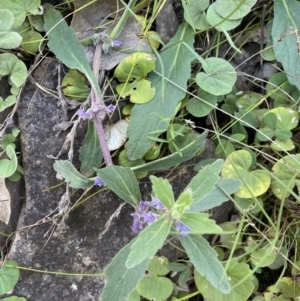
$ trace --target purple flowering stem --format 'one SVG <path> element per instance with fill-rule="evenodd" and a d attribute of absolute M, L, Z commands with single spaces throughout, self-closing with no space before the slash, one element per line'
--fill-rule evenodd
<path fill-rule="evenodd" d="M 103 156 L 106 166 L 112 165 L 112 159 L 107 144 L 105 137 L 104 129 L 103 127 L 102 120 L 98 118 L 96 115 L 93 119 L 97 132 Z M 93 63 L 93 71 L 98 83 L 99 77 L 99 69 L 101 56 L 102 48 L 102 43 L 98 43 L 96 46 Z M 92 106 L 99 104 L 104 105 L 102 98 L 102 96 L 98 95 L 96 90 L 92 88 L 91 96 L 92 102 Z"/>

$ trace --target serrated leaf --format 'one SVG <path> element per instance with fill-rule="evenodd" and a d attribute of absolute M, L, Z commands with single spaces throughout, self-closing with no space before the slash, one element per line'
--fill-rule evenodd
<path fill-rule="evenodd" d="M 153 171 L 164 170 L 169 168 L 186 161 L 194 157 L 197 152 L 198 154 L 200 150 L 204 151 L 205 139 L 207 135 L 207 132 L 204 132 L 196 139 L 188 145 L 182 149 L 180 150 L 180 154 L 178 153 L 173 153 L 173 154 L 151 162 L 145 164 L 141 166 L 132 168 L 135 172 L 149 171 Z"/>
<path fill-rule="evenodd" d="M 13 289 L 13 288 L 17 282 L 19 277 L 19 269 L 17 268 L 13 268 L 17 266 L 16 262 L 12 260 L 7 260 L 3 266 L 1 266 L 0 271 L 0 294 L 4 294 L 9 292 L 9 291 Z"/>
<path fill-rule="evenodd" d="M 172 221 L 168 219 L 164 216 L 163 216 L 148 226 L 143 230 L 142 230 L 133 244 L 131 248 L 131 251 L 126 262 L 126 267 L 130 268 L 143 262 L 145 259 L 153 257 L 160 248 L 162 247 L 165 240 L 169 234 L 172 223 Z"/>
<path fill-rule="evenodd" d="M 219 290 L 211 285 L 208 280 L 205 276 L 199 275 L 198 270 L 195 274 L 195 279 L 196 285 L 198 289 L 204 296 L 207 301 L 214 301 L 218 300 L 227 301 L 236 301 L 247 300 L 253 291 L 254 285 L 250 276 L 237 286 L 235 286 L 239 281 L 245 277 L 250 275 L 252 272 L 249 268 L 247 264 L 243 263 L 238 263 L 237 259 L 231 259 L 230 264 L 227 270 L 227 276 L 230 281 L 230 286 L 234 288 L 228 293 L 224 293 Z"/>
<path fill-rule="evenodd" d="M 47 34 L 49 40 L 48 45 L 51 50 L 56 56 L 60 60 L 66 65 L 70 68 L 76 69 L 83 73 L 87 78 L 92 87 L 96 90 L 99 96 L 101 96 L 100 88 L 96 79 L 92 71 L 82 46 L 79 42 L 73 29 L 69 27 L 63 18 L 61 14 L 57 11 L 49 4 L 45 4 L 44 7 L 45 10 L 44 15 L 45 24 L 44 27 Z"/>
<path fill-rule="evenodd" d="M 2 9 L 6 9 L 10 11 L 14 16 L 14 22 L 13 26 L 14 28 L 20 26 L 24 21 L 27 14 L 36 14 L 39 9 L 40 4 L 41 6 L 40 0 L 21 0 L 23 1 L 17 0 L 8 0 L 10 1 L 4 0 L 0 0 L 0 6 Z"/>
<path fill-rule="evenodd" d="M 206 166 L 195 175 L 187 186 L 185 190 L 190 189 L 192 190 L 192 195 L 193 203 L 195 203 L 201 199 L 206 195 L 212 190 L 219 179 L 219 174 L 221 171 L 223 164 L 223 160 L 220 159 L 209 165 Z"/>
<path fill-rule="evenodd" d="M 155 197 L 157 197 L 166 208 L 170 209 L 174 203 L 175 201 L 172 187 L 167 179 L 158 178 L 154 176 L 150 176 L 150 179 L 152 183 L 152 189 L 154 193 Z"/>
<path fill-rule="evenodd" d="M 126 300 L 129 295 L 133 292 L 136 286 L 140 280 L 144 275 L 146 269 L 151 259 L 146 258 L 145 260 L 131 268 L 126 267 L 125 263 L 131 251 L 130 249 L 135 240 L 133 240 L 119 251 L 119 252 L 105 269 L 104 273 L 106 276 L 106 282 L 99 301 L 121 301 Z"/>
<path fill-rule="evenodd" d="M 191 75 L 190 62 L 194 60 L 194 56 L 182 42 L 182 40 L 191 47 L 193 46 L 194 37 L 192 28 L 188 24 L 183 22 L 179 28 L 176 34 L 166 46 L 164 51 L 162 51 L 160 56 L 163 63 L 163 71 L 162 66 L 158 63 L 156 67 L 156 73 L 152 72 L 148 77 L 156 91 L 155 97 L 148 103 L 136 106 L 132 109 L 130 122 L 127 133 L 129 137 L 127 148 L 128 156 L 130 160 L 135 160 L 141 158 L 151 147 L 155 142 L 147 137 L 152 132 L 157 130 L 166 131 L 172 118 L 179 101 L 183 99 L 185 95 L 185 91 L 187 87 L 187 82 Z M 164 71 L 165 78 L 160 77 Z M 158 138 L 158 134 L 153 136 Z M 178 60 L 180 64 L 176 63 Z"/>
<path fill-rule="evenodd" d="M 300 76 L 300 72 L 298 67 L 299 59 L 298 45 L 299 35 L 298 28 L 300 28 L 300 22 L 298 14 L 300 7 L 300 3 L 295 0 L 289 0 L 287 6 L 285 1 L 276 0 L 274 3 L 274 18 L 272 30 L 273 46 L 275 52 L 276 60 L 282 63 L 284 69 L 290 83 L 296 86 L 299 91 L 300 87 L 300 82 L 296 79 Z"/>
<path fill-rule="evenodd" d="M 184 238 L 181 237 L 179 238 L 190 260 L 199 274 L 201 274 L 211 285 L 219 290 L 225 294 L 228 294 L 230 291 L 230 286 L 228 282 L 226 273 L 222 265 L 218 259 L 217 254 L 214 250 L 209 244 L 202 236 L 198 235 L 189 235 Z M 223 300 L 221 299 L 214 299 L 217 300 Z"/>
<path fill-rule="evenodd" d="M 91 176 L 94 172 L 93 168 L 99 166 L 102 161 L 103 157 L 99 141 L 98 135 L 93 122 L 89 120 L 88 125 L 88 127 L 87 132 L 84 139 L 79 157 L 79 158 L 81 162 L 80 171 L 83 175 L 87 176 Z"/>
<path fill-rule="evenodd" d="M 237 77 L 236 71 L 232 65 L 228 62 L 223 59 L 219 58 L 209 58 L 205 60 L 206 64 L 202 66 L 205 72 L 201 72 L 196 75 L 196 82 L 200 88 L 214 95 L 224 95 L 230 93 L 236 81 Z"/>
<path fill-rule="evenodd" d="M 92 185 L 94 181 L 84 176 L 80 173 L 77 170 L 71 162 L 67 160 L 57 160 L 53 165 L 54 170 L 65 179 L 65 181 L 69 183 L 70 187 L 77 188 L 81 188 L 83 189 L 88 187 Z"/>
<path fill-rule="evenodd" d="M 241 184 L 241 181 L 237 179 L 219 179 L 214 188 L 200 200 L 192 204 L 190 210 L 199 212 L 208 210 L 218 206 L 225 202 L 229 200 L 229 196 L 237 190 Z"/>
<path fill-rule="evenodd" d="M 190 231 L 189 234 L 212 234 L 221 233 L 223 230 L 218 226 L 214 220 L 209 218 L 209 215 L 205 213 L 190 212 L 186 212 L 180 217 L 180 221 L 191 229 L 191 233 Z"/>
<path fill-rule="evenodd" d="M 120 166 L 111 165 L 101 169 L 94 169 L 97 173 L 97 174 L 106 185 L 110 189 L 117 195 L 122 199 L 130 204 L 135 208 L 140 201 L 141 197 L 139 188 L 138 183 L 134 174 L 130 168 L 124 168 Z"/>
<path fill-rule="evenodd" d="M 15 172 L 17 170 L 18 162 L 14 147 L 13 148 L 12 144 L 10 144 L 6 146 L 5 151 L 6 154 L 9 159 L 4 159 L 0 160 L 0 177 L 2 178 L 6 178 L 12 176 Z"/>

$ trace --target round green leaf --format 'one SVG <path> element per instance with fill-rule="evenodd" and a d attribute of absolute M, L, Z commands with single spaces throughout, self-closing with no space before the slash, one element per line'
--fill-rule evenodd
<path fill-rule="evenodd" d="M 0 9 L 0 48 L 6 49 L 10 49 L 18 47 L 21 43 L 22 41 L 22 37 L 16 32 L 11 32 L 10 29 L 12 28 L 14 21 L 14 17 L 12 13 L 9 10 L 5 9 Z"/>
<path fill-rule="evenodd" d="M 198 97 L 201 99 L 195 98 L 191 98 L 188 102 L 186 106 L 188 112 L 194 116 L 197 117 L 201 117 L 206 116 L 216 107 L 217 101 L 217 96 L 211 94 L 201 89 L 199 89 L 198 93 Z"/>
<path fill-rule="evenodd" d="M 273 114 L 277 117 L 276 129 L 285 130 L 291 130 L 297 127 L 299 122 L 299 113 L 289 108 L 282 107 L 278 107 L 268 111 L 264 116 L 265 120 L 265 116 L 272 113 Z"/>
<path fill-rule="evenodd" d="M 70 98 L 77 100 L 86 100 L 89 94 L 90 90 L 89 85 L 88 87 L 87 81 L 84 75 L 76 69 L 70 69 L 66 74 L 63 79 L 61 84 L 64 95 Z"/>
<path fill-rule="evenodd" d="M 241 19 L 249 13 L 252 7 L 256 4 L 257 0 L 225 0 L 227 1 L 221 0 L 217 0 L 215 3 L 215 9 L 218 14 L 224 18 L 231 20 Z"/>
<path fill-rule="evenodd" d="M 22 35 L 23 40 L 21 46 L 26 52 L 33 54 L 37 53 L 39 50 L 41 41 L 43 40 L 43 36 L 39 33 L 37 31 L 31 30 L 25 31 Z"/>
<path fill-rule="evenodd" d="M 116 88 L 117 93 L 123 98 L 130 96 L 130 101 L 133 103 L 140 103 L 138 104 L 146 103 L 153 99 L 155 95 L 155 88 L 151 86 L 151 82 L 145 79 L 140 79 L 142 80 L 135 81 L 131 83 L 127 83 L 119 84 Z"/>
<path fill-rule="evenodd" d="M 190 0 L 188 1 L 184 1 L 182 2 L 184 9 L 184 17 L 187 22 L 188 23 L 192 26 L 194 30 L 203 30 L 208 29 L 209 25 L 206 19 L 205 11 L 209 5 L 209 0 L 200 0 L 202 1 L 196 0 Z"/>
<path fill-rule="evenodd" d="M 209 58 L 205 60 L 206 64 L 203 68 L 205 72 L 201 72 L 196 75 L 196 81 L 199 86 L 202 89 L 214 95 L 224 95 L 230 93 L 236 81 L 237 77 L 236 71 L 232 65 L 223 59 L 219 58 Z"/>
<path fill-rule="evenodd" d="M 243 198 L 247 198 L 256 197 L 266 192 L 270 185 L 271 180 L 269 175 L 267 171 L 261 170 L 248 170 L 251 166 L 252 162 L 252 158 L 249 152 L 245 150 L 240 150 L 230 154 L 225 161 L 222 172 L 222 178 L 234 178 L 241 179 L 242 183 L 239 189 L 235 193 L 236 196 Z"/>
<path fill-rule="evenodd" d="M 269 42 L 265 47 L 260 53 L 260 56 L 266 61 L 272 61 L 276 60 L 275 54 L 273 46 L 273 42 Z"/>
<path fill-rule="evenodd" d="M 274 164 L 272 169 L 273 173 L 276 178 L 273 179 L 271 183 L 271 188 L 275 196 L 280 199 L 283 200 L 291 194 L 288 190 L 292 191 L 296 184 L 298 187 L 300 176 L 296 176 L 300 174 L 300 154 L 295 155 L 288 155 L 284 157 Z M 277 177 L 281 183 L 276 180 Z"/>
<path fill-rule="evenodd" d="M 120 82 L 126 82 L 134 80 L 139 80 L 147 76 L 147 74 L 155 69 L 155 58 L 153 55 L 145 53 L 134 53 L 123 60 L 121 61 L 115 70 L 114 75 Z"/>
<path fill-rule="evenodd" d="M 167 258 L 162 256 L 160 257 L 154 256 L 156 257 L 153 257 L 148 267 L 148 271 L 155 275 L 160 276 L 168 274 L 170 271 L 167 266 L 169 262 Z"/>
<path fill-rule="evenodd" d="M 240 25 L 242 19 L 232 20 L 226 19 L 221 16 L 216 12 L 215 7 L 215 3 L 214 3 L 210 5 L 207 11 L 207 20 L 209 24 L 215 27 L 218 31 L 222 31 L 224 30 L 228 31 L 233 29 Z"/>
<path fill-rule="evenodd" d="M 8 292 L 13 289 L 13 288 L 17 282 L 19 277 L 19 271 L 17 268 L 7 267 L 8 265 L 11 266 L 17 266 L 17 264 L 15 261 L 11 260 L 7 260 L 4 265 L 0 269 L 0 294 L 3 294 Z M 0 169 L 1 171 L 1 167 Z"/>
<path fill-rule="evenodd" d="M 271 149 L 275 150 L 276 151 L 281 151 L 285 150 L 286 151 L 290 151 L 294 149 L 296 147 L 291 139 L 284 140 L 284 141 L 277 139 L 275 139 L 270 145 Z"/>
<path fill-rule="evenodd" d="M 12 88 L 16 87 L 19 88 L 25 81 L 27 77 L 27 69 L 25 64 L 21 61 L 14 55 L 10 53 L 2 53 L 4 54 L 0 54 L 0 76 L 5 76 L 9 75 L 9 80 L 12 86 Z"/>
<path fill-rule="evenodd" d="M 173 290 L 173 285 L 170 279 L 169 279 L 165 277 L 160 277 L 153 275 L 146 275 L 139 283 L 136 288 L 138 293 L 145 298 L 149 300 L 163 301 L 167 299 L 171 294 Z"/>
<path fill-rule="evenodd" d="M 18 164 L 17 157 L 14 148 L 10 143 L 5 149 L 7 155 L 9 159 L 4 159 L 0 160 L 0 177 L 5 178 L 9 177 L 12 175 L 13 175 L 17 168 Z"/>

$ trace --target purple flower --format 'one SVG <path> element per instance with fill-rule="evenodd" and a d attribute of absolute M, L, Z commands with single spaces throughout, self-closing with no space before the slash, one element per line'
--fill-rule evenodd
<path fill-rule="evenodd" d="M 132 219 L 134 219 L 133 224 L 131 227 L 132 231 L 135 233 L 139 232 L 138 231 L 143 229 L 143 222 L 141 222 L 140 217 L 140 215 L 136 213 L 134 213 L 130 215 L 134 218 Z"/>
<path fill-rule="evenodd" d="M 154 222 L 156 219 L 158 215 L 157 215 L 150 211 L 151 212 L 143 212 L 141 215 L 142 220 L 143 218 L 143 222 L 148 224 L 148 225 Z"/>
<path fill-rule="evenodd" d="M 113 47 L 120 47 L 122 44 L 122 42 L 118 40 L 113 40 L 110 42 L 110 46 Z"/>
<path fill-rule="evenodd" d="M 106 113 L 111 113 L 115 110 L 116 106 L 111 104 L 108 106 L 107 105 L 105 109 Z"/>
<path fill-rule="evenodd" d="M 165 208 L 165 207 L 158 198 L 153 198 L 151 202 L 151 205 L 158 210 L 164 210 Z"/>
<path fill-rule="evenodd" d="M 140 213 L 145 212 L 148 210 L 149 206 L 149 202 L 145 201 L 140 201 L 138 210 Z"/>
<path fill-rule="evenodd" d="M 98 176 L 95 180 L 93 185 L 96 186 L 97 186 L 101 187 L 105 185 L 103 181 L 102 181 Z"/>
<path fill-rule="evenodd" d="M 182 237 L 186 237 L 191 230 L 190 228 L 181 222 L 180 221 L 176 221 L 175 226 L 176 226 L 176 230 L 179 231 Z"/>
<path fill-rule="evenodd" d="M 90 119 L 94 117 L 89 113 L 87 112 L 89 111 L 85 112 L 81 107 L 77 112 L 77 115 L 83 119 Z"/>

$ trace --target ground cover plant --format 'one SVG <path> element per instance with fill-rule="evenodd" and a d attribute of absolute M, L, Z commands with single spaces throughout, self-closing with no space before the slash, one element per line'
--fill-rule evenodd
<path fill-rule="evenodd" d="M 72 135 L 63 147 L 68 149 L 68 160 L 56 159 L 53 167 L 66 183 L 66 192 L 62 197 L 59 215 L 62 223 L 71 209 L 69 192 L 73 189 L 107 188 L 133 207 L 131 230 L 137 234 L 136 238 L 120 250 L 103 272 L 105 285 L 99 300 L 193 300 L 193 296 L 200 295 L 206 300 L 281 300 L 298 300 L 300 296 L 299 273 L 299 180 L 300 164 L 298 135 L 300 86 L 298 77 L 300 38 L 297 12 L 300 8 L 300 3 L 295 0 L 258 1 L 254 0 L 189 0 L 175 1 L 183 14 L 174 36 L 165 43 L 155 30 L 155 20 L 167 1 L 120 1 L 120 17 L 84 39 L 79 38 L 64 18 L 75 11 L 76 1 L 54 6 L 36 1 L 0 1 L 0 13 L 6 21 L 1 25 L 0 44 L 0 74 L 7 77 L 11 87 L 10 94 L 0 99 L 0 112 L 15 104 L 21 87 L 26 80 L 26 65 L 16 54 L 34 55 L 46 48 L 69 69 L 61 83 L 61 92 L 75 106 L 77 122 L 88 122 L 88 129 L 81 148 L 79 170 L 73 164 Z M 215 144 L 216 159 L 197 163 L 194 167 L 196 174 L 176 200 L 171 183 L 166 179 L 156 177 L 154 172 L 173 168 L 201 154 L 205 147 L 208 138 Z M 20 179 L 22 171 L 15 145 L 19 132 L 16 128 L 10 132 L 7 121 L 1 131 L 1 144 L 0 177 L 15 181 Z M 105 101 L 105 87 L 99 85 L 99 67 L 106 54 L 127 53 L 112 67 L 106 84 L 113 92 L 113 101 Z M 11 290 L 18 281 L 18 263 L 3 259 L 0 274 L 0 293 L 4 294 Z M 234 203 L 235 211 L 230 221 L 218 225 L 209 217 L 209 210 L 229 200 Z M 185 255 L 174 262 L 156 253 L 164 244 L 176 237 Z M 139 31 L 138 38 L 146 47 L 128 48 L 122 34 L 129 19 L 133 19 Z M 149 176 L 152 186 L 152 196 L 141 195 L 137 180 Z M 82 45 L 95 45 L 92 68 Z M 116 115 L 119 119 L 111 125 L 105 121 Z M 2 300 L 25 300 L 14 295 Z M 207 241 L 205 234 L 213 235 L 213 240 Z M 76 132 L 76 122 L 71 132 Z"/>

